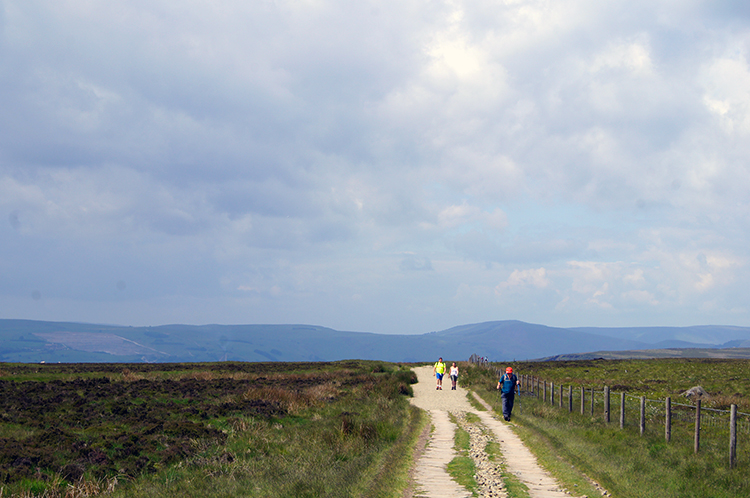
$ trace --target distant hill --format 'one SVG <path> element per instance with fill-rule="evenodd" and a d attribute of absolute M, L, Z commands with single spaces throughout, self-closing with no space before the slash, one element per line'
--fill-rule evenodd
<path fill-rule="evenodd" d="M 621 339 L 627 339 L 665 347 L 711 347 L 724 346 L 730 342 L 740 343 L 746 341 L 750 344 L 750 328 L 744 327 L 707 325 L 707 326 L 671 327 L 614 327 L 610 328 L 598 327 L 583 327 L 571 328 L 570 330 Z"/>
<path fill-rule="evenodd" d="M 604 352 L 623 352 L 648 351 L 668 347 L 712 349 L 736 347 L 730 352 L 738 353 L 741 348 L 750 346 L 750 328 L 715 326 L 675 328 L 558 328 L 516 321 L 496 321 L 457 326 L 443 331 L 417 335 L 393 335 L 339 331 L 324 327 L 300 324 L 280 325 L 167 325 L 151 327 L 135 327 L 78 323 L 0 319 L 0 362 L 194 362 L 217 361 L 330 361 L 344 359 L 372 359 L 397 362 L 435 361 L 440 355 L 448 361 L 468 359 L 473 353 L 494 361 L 527 360 L 593 353 L 603 358 Z"/>
<path fill-rule="evenodd" d="M 568 361 L 602 359 L 609 360 L 632 359 L 654 359 L 677 358 L 704 358 L 737 359 L 750 359 L 750 348 L 746 347 L 739 348 L 678 348 L 656 349 L 633 350 L 619 351 L 601 351 L 585 353 L 556 355 L 551 357 L 541 358 L 540 361 Z"/>

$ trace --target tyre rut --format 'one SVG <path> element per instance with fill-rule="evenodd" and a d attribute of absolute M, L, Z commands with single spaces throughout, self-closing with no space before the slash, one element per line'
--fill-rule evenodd
<path fill-rule="evenodd" d="M 530 498 L 566 498 L 570 496 L 549 473 L 540 467 L 533 455 L 507 424 L 496 419 L 490 407 L 474 393 L 472 393 L 489 411 L 477 411 L 467 400 L 467 391 L 459 386 L 453 392 L 448 384 L 445 390 L 436 390 L 431 366 L 414 368 L 419 381 L 414 387 L 413 404 L 429 412 L 435 429 L 426 451 L 415 464 L 416 497 L 435 498 L 446 496 L 455 497 L 472 496 L 470 492 L 452 481 L 446 470 L 446 465 L 457 454 L 453 448 L 453 440 L 456 428 L 450 421 L 448 413 L 454 413 L 461 420 L 466 418 L 461 414 L 471 412 L 478 416 L 484 429 L 477 424 L 466 424 L 478 426 L 469 433 L 477 440 L 470 453 L 481 468 L 477 474 L 479 486 L 479 497 L 505 497 L 505 485 L 496 463 L 490 461 L 483 448 L 490 439 L 498 443 L 505 471 L 513 474 L 527 486 Z M 487 436 L 483 440 L 479 435 L 483 430 Z M 447 490 L 446 478 L 450 483 L 451 491 Z"/>

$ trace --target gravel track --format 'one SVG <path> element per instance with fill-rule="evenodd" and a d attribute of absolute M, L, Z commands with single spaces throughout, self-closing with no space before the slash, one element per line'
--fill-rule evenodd
<path fill-rule="evenodd" d="M 477 466 L 477 481 L 479 485 L 479 496 L 483 498 L 501 498 L 506 496 L 499 465 L 490 461 L 484 451 L 487 441 L 494 441 L 499 444 L 505 471 L 513 474 L 527 486 L 530 498 L 565 498 L 572 496 L 562 489 L 552 476 L 538 465 L 536 459 L 511 429 L 510 424 L 497 420 L 487 404 L 478 399 L 490 411 L 478 411 L 467 400 L 467 391 L 459 386 L 455 391 L 450 390 L 450 378 L 444 379 L 444 390 L 436 390 L 431 366 L 413 368 L 418 378 L 418 383 L 414 385 L 414 396 L 411 402 L 416 406 L 429 412 L 434 428 L 427 449 L 417 462 L 414 474 L 416 488 L 415 497 L 435 498 L 472 496 L 469 492 L 450 479 L 444 466 L 457 454 L 453 448 L 453 439 L 456 428 L 450 421 L 448 413 L 453 413 L 471 436 L 471 447 L 470 454 Z M 481 420 L 481 424 L 468 424 L 465 418 L 467 411 L 476 414 Z"/>

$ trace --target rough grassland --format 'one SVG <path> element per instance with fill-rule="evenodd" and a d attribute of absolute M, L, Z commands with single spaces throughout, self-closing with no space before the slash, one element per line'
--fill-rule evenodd
<path fill-rule="evenodd" d="M 671 442 L 665 442 L 663 399 L 669 395 L 675 403 L 689 405 L 693 403 L 681 394 L 689 388 L 700 384 L 711 396 L 703 400 L 703 406 L 721 411 L 734 403 L 747 412 L 750 389 L 750 362 L 746 360 L 671 360 L 605 360 L 496 364 L 489 369 L 477 367 L 464 368 L 463 381 L 491 402 L 500 406 L 496 391 L 496 369 L 512 366 L 519 375 L 532 375 L 565 387 L 563 408 L 559 406 L 559 390 L 554 405 L 541 399 L 539 392 L 522 394 L 514 411 L 515 429 L 547 468 L 570 489 L 576 486 L 574 469 L 581 471 L 599 483 L 615 496 L 624 498 L 695 497 L 725 497 L 750 496 L 750 417 L 741 414 L 736 468 L 730 468 L 728 456 L 728 416 L 722 412 L 706 410 L 702 417 L 700 452 L 694 453 L 694 409 L 690 406 L 677 407 L 673 413 Z M 590 398 L 586 398 L 585 413 L 580 414 L 579 386 L 598 392 L 592 416 L 589 406 Z M 646 408 L 647 430 L 641 436 L 638 423 L 638 400 L 641 395 L 649 399 Z M 609 424 L 604 418 L 602 389 L 606 385 L 612 390 Z M 623 430 L 619 426 L 620 395 L 626 393 L 626 422 Z M 573 414 L 568 411 L 567 396 L 569 384 L 574 386 Z"/>
<path fill-rule="evenodd" d="M 379 362 L 349 361 L 330 363 L 282 363 L 19 365 L 0 365 L 0 496 L 165 496 L 299 496 L 398 496 L 406 486 L 410 450 L 424 422 L 419 412 L 408 404 L 414 374 L 405 367 Z"/>

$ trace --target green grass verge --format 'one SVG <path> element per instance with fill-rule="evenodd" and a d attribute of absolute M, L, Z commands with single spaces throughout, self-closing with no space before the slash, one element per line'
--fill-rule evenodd
<path fill-rule="evenodd" d="M 529 496 L 528 487 L 520 481 L 520 479 L 512 473 L 508 472 L 505 465 L 501 464 L 503 470 L 501 476 L 504 483 L 508 498 L 528 498 Z M 494 442 L 490 442 L 485 446 L 485 451 L 488 455 L 489 459 L 494 462 L 503 462 L 499 444 Z"/>
<path fill-rule="evenodd" d="M 470 442 L 470 437 L 469 433 L 458 426 L 456 418 L 450 413 L 450 419 L 456 426 L 456 431 L 454 437 L 454 447 L 458 455 L 451 460 L 447 466 L 447 470 L 450 476 L 460 485 L 464 487 L 471 492 L 474 496 L 478 496 L 478 485 L 475 478 L 476 468 L 473 459 L 469 456 Z"/>
<path fill-rule="evenodd" d="M 471 492 L 473 496 L 478 496 L 477 491 L 478 489 L 475 478 L 474 480 L 475 466 L 473 460 L 467 456 L 457 456 L 448 463 L 447 470 L 450 476 L 460 485 L 464 487 Z"/>
<path fill-rule="evenodd" d="M 476 414 L 469 412 L 468 412 L 464 414 L 466 422 L 467 422 L 471 424 L 481 424 L 481 419 Z"/>
<path fill-rule="evenodd" d="M 421 409 L 411 406 L 408 413 L 410 420 L 405 430 L 388 451 L 382 452 L 378 465 L 372 467 L 378 471 L 372 473 L 369 488 L 362 493 L 362 498 L 371 498 L 395 496 L 401 496 L 409 483 L 409 471 L 412 464 L 411 458 L 420 435 L 429 419 Z"/>
<path fill-rule="evenodd" d="M 541 465 L 548 470 L 572 493 L 591 496 L 598 493 L 585 476 L 591 477 L 616 496 L 624 498 L 710 497 L 725 498 L 750 495 L 750 451 L 738 448 L 738 466 L 730 470 L 728 463 L 726 435 L 714 429 L 702 436 L 700 454 L 693 454 L 691 424 L 673 421 L 672 442 L 665 443 L 662 429 L 652 428 L 642 437 L 632 422 L 622 430 L 616 422 L 606 424 L 600 414 L 593 417 L 551 406 L 532 397 L 522 396 L 514 411 L 514 429 L 535 454 Z M 643 380 L 651 385 L 659 384 L 661 392 L 673 392 L 669 378 L 685 374 L 685 365 L 678 362 L 674 373 L 669 368 L 675 361 L 653 360 L 664 365 L 636 365 L 637 374 L 645 371 L 657 377 L 647 377 Z M 498 411 L 499 402 L 494 395 L 494 372 L 464 367 L 464 379 L 474 379 L 473 388 Z M 622 382 L 625 369 L 630 373 L 635 366 L 622 362 L 597 362 L 588 369 L 595 379 L 581 378 L 587 369 L 578 362 L 573 363 L 579 381 L 602 382 L 602 371 L 613 372 Z M 566 365 L 550 365 L 536 367 L 547 372 L 556 372 L 555 383 L 564 382 Z M 702 372 L 701 378 L 708 386 L 716 383 Z M 737 388 L 739 381 L 734 377 L 732 381 Z M 736 365 L 729 372 L 737 372 Z"/>
<path fill-rule="evenodd" d="M 568 459 L 561 456 L 558 449 L 551 445 L 549 440 L 545 438 L 543 434 L 527 428 L 524 423 L 528 418 L 523 414 L 531 410 L 528 398 L 520 400 L 517 396 L 513 416 L 514 424 L 512 429 L 537 458 L 540 465 L 547 470 L 570 492 L 575 496 L 593 496 L 600 495 L 601 491 L 596 488 L 582 471 L 578 468 Z M 518 498 L 528 496 L 528 491 L 525 485 L 513 474 L 504 471 L 503 477 L 508 487 L 508 492 L 512 498 L 514 492 Z M 500 398 L 495 389 L 480 388 L 476 391 L 482 398 L 491 405 L 498 415 L 502 415 L 502 407 Z"/>
<path fill-rule="evenodd" d="M 478 411 L 487 411 L 487 410 L 473 395 L 471 391 L 467 391 L 467 399 L 471 406 Z"/>

